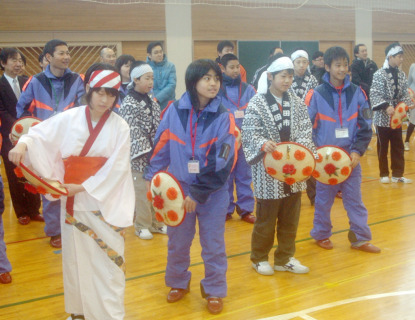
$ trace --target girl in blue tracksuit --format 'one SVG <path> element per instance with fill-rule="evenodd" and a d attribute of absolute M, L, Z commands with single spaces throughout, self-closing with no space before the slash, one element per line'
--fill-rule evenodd
<path fill-rule="evenodd" d="M 195 234 L 196 217 L 199 222 L 199 234 L 205 268 L 205 277 L 201 282 L 202 296 L 208 299 L 208 310 L 212 313 L 219 313 L 222 309 L 222 299 L 227 293 L 226 275 L 227 265 L 224 237 L 225 218 L 229 201 L 227 189 L 227 180 L 236 159 L 234 153 L 235 144 L 234 129 L 234 118 L 221 103 L 217 96 L 222 80 L 221 70 L 217 64 L 210 60 L 197 60 L 188 66 L 185 77 L 187 90 L 179 100 L 169 106 L 164 113 L 155 137 L 154 146 L 150 156 L 150 165 L 146 168 L 145 179 L 149 181 L 159 170 L 167 170 L 174 175 L 181 185 L 185 194 L 184 207 L 187 213 L 183 223 L 176 227 L 168 227 L 168 259 L 165 279 L 166 285 L 172 288 L 167 297 L 167 302 L 177 302 L 188 292 L 192 272 L 188 270 L 190 263 L 190 247 Z"/>

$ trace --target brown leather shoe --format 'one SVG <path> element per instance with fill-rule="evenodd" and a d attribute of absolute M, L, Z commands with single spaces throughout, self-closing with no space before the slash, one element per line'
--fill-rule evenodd
<path fill-rule="evenodd" d="M 189 291 L 189 289 L 173 288 L 172 287 L 167 296 L 167 302 L 172 303 L 176 302 L 182 299 Z"/>
<path fill-rule="evenodd" d="M 343 198 L 342 195 L 342 191 L 338 191 L 336 195 L 337 198 L 342 199 Z"/>
<path fill-rule="evenodd" d="M 333 249 L 333 245 L 330 239 L 328 238 L 320 240 L 316 240 L 316 244 L 319 246 L 324 249 L 329 250 Z"/>
<path fill-rule="evenodd" d="M 62 246 L 61 239 L 61 235 L 59 234 L 60 235 L 52 236 L 50 239 L 50 245 L 55 248 L 61 248 Z"/>
<path fill-rule="evenodd" d="M 232 214 L 231 213 L 227 213 L 226 216 L 226 220 L 225 221 L 231 220 L 232 218 Z"/>
<path fill-rule="evenodd" d="M 212 314 L 219 314 L 223 309 L 223 303 L 222 298 L 216 297 L 209 297 L 207 300 L 207 307 L 208 311 Z"/>
<path fill-rule="evenodd" d="M 30 217 L 26 215 L 24 216 L 22 216 L 18 217 L 18 220 L 19 224 L 24 225 L 26 225 L 30 223 Z"/>
<path fill-rule="evenodd" d="M 242 220 L 248 223 L 254 224 L 256 220 L 256 217 L 254 215 L 250 214 L 246 214 L 242 216 L 241 219 Z"/>
<path fill-rule="evenodd" d="M 29 218 L 33 221 L 43 222 L 45 221 L 42 215 L 38 214 Z"/>
<path fill-rule="evenodd" d="M 377 247 L 372 244 L 367 242 L 359 246 L 356 246 L 352 245 L 351 248 L 357 250 L 364 251 L 362 252 L 375 253 L 380 253 L 381 251 L 381 249 Z"/>
<path fill-rule="evenodd" d="M 8 284 L 12 282 L 12 278 L 9 272 L 4 272 L 6 273 L 0 273 L 0 283 L 4 284 Z"/>

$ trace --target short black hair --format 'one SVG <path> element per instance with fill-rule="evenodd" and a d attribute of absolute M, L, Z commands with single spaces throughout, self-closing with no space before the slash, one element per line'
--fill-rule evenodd
<path fill-rule="evenodd" d="M 234 45 L 231 41 L 227 40 L 223 40 L 225 41 L 220 41 L 217 46 L 217 52 L 222 52 L 222 50 L 226 47 L 232 47 L 230 48 L 234 49 Z"/>
<path fill-rule="evenodd" d="M 399 46 L 401 46 L 399 42 L 395 42 L 391 44 L 386 47 L 385 52 L 385 56 L 387 55 L 390 50 L 394 47 Z M 402 52 L 399 52 L 392 56 L 396 56 L 398 54 L 403 54 L 403 50 L 402 48 Z"/>
<path fill-rule="evenodd" d="M 22 55 L 19 50 L 18 50 L 15 48 L 3 48 L 0 52 L 0 60 L 3 64 L 7 64 L 7 60 L 11 58 L 15 58 L 19 53 L 22 58 Z M 0 63 L 1 70 L 5 70 L 3 66 Z"/>
<path fill-rule="evenodd" d="M 48 52 L 52 57 L 54 53 L 57 46 L 59 46 L 63 45 L 68 47 L 67 43 L 61 40 L 57 39 L 55 39 L 48 41 L 45 45 L 45 46 L 43 50 L 43 54 L 46 55 Z"/>
<path fill-rule="evenodd" d="M 221 65 L 222 65 L 225 69 L 229 61 L 233 61 L 235 60 L 239 61 L 238 57 L 236 55 L 232 54 L 225 54 L 225 56 L 224 54 L 220 60 Z"/>
<path fill-rule="evenodd" d="M 341 47 L 337 46 L 335 46 L 328 49 L 327 49 L 324 55 L 324 64 L 330 67 L 333 61 L 333 60 L 342 59 L 346 58 L 349 64 L 350 61 L 349 56 L 345 49 Z"/>
<path fill-rule="evenodd" d="M 196 89 L 196 85 L 200 79 L 201 79 L 212 69 L 220 79 L 220 83 L 222 86 L 222 73 L 220 68 L 218 64 L 212 60 L 208 59 L 200 59 L 194 61 L 187 67 L 185 75 L 185 79 L 186 89 L 190 96 L 190 99 L 193 106 L 198 109 L 200 105 L 198 94 Z"/>
<path fill-rule="evenodd" d="M 271 49 L 269 53 L 270 56 L 274 55 L 275 50 L 277 49 L 281 49 L 281 50 L 283 49 L 279 46 L 276 46 L 272 48 Z"/>
<path fill-rule="evenodd" d="M 288 56 L 281 53 L 277 53 L 269 59 L 269 64 L 268 62 L 267 68 L 276 60 L 283 57 L 288 57 Z M 279 73 L 284 71 L 287 70 L 289 74 L 294 74 L 294 69 L 285 69 L 283 70 L 278 71 L 274 72 L 271 72 L 273 78 Z"/>
<path fill-rule="evenodd" d="M 85 73 L 84 84 L 85 88 L 89 81 L 91 76 L 94 71 L 101 70 L 111 70 L 117 72 L 116 68 L 112 65 L 99 62 L 91 65 Z M 110 94 L 116 97 L 112 107 L 112 109 L 117 105 L 119 98 L 120 94 L 119 90 L 112 88 L 104 88 L 107 94 Z M 92 97 L 92 93 L 98 91 L 102 88 L 90 88 L 85 97 L 88 104 L 90 104 L 90 102 Z"/>
<path fill-rule="evenodd" d="M 147 49 L 147 53 L 150 54 L 152 53 L 152 49 L 157 46 L 160 46 L 163 50 L 163 46 L 161 42 L 159 41 L 155 41 L 157 42 L 152 42 L 148 44 Z"/>
<path fill-rule="evenodd" d="M 135 60 L 135 59 L 132 55 L 124 54 L 122 55 L 121 55 L 117 58 L 115 63 L 115 67 L 120 74 L 121 71 L 121 67 L 129 62 L 133 63 Z"/>
<path fill-rule="evenodd" d="M 39 63 L 43 63 L 43 60 L 44 56 L 43 52 L 41 53 L 40 53 L 38 57 L 38 61 Z"/>
<path fill-rule="evenodd" d="M 21 56 L 22 61 L 24 66 L 26 66 L 27 62 L 26 58 L 23 53 L 19 52 Z"/>
<path fill-rule="evenodd" d="M 355 57 L 359 52 L 359 48 L 362 46 L 364 46 L 366 45 L 361 43 L 356 45 L 355 46 L 353 52 Z"/>
<path fill-rule="evenodd" d="M 315 52 L 314 52 L 312 56 L 312 60 L 315 60 L 320 57 L 324 57 L 324 53 L 321 51 L 317 51 Z"/>

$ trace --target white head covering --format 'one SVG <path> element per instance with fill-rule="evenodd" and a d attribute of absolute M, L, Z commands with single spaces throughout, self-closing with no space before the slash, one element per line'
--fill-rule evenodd
<path fill-rule="evenodd" d="M 258 88 L 257 92 L 262 94 L 266 93 L 268 89 L 267 74 L 268 72 L 271 73 L 289 69 L 294 69 L 294 67 L 293 63 L 290 58 L 286 57 L 282 57 L 277 59 L 267 68 L 267 70 L 262 73 L 260 78 L 258 82 Z"/>
<path fill-rule="evenodd" d="M 294 52 L 293 52 L 291 56 L 291 59 L 294 63 L 294 59 L 295 60 L 298 58 L 302 57 L 307 59 L 308 61 L 309 59 L 309 57 L 307 52 L 303 50 L 298 50 Z"/>
<path fill-rule="evenodd" d="M 112 70 L 97 70 L 93 72 L 92 73 L 90 79 L 88 85 L 89 83 L 90 88 L 100 88 L 98 87 L 107 88 L 113 88 L 119 90 L 119 89 L 121 85 L 121 78 L 118 72 L 116 72 Z"/>
<path fill-rule="evenodd" d="M 134 79 L 136 79 L 149 72 L 153 73 L 153 70 L 149 64 L 141 64 L 133 69 L 130 74 L 131 80 L 132 81 L 128 84 L 127 89 L 131 89 L 134 88 Z"/>
<path fill-rule="evenodd" d="M 403 48 L 399 45 L 395 45 L 397 46 L 392 47 L 389 51 L 386 56 L 385 61 L 383 65 L 384 70 L 385 69 L 389 68 L 388 58 L 391 56 L 393 56 L 400 53 L 403 53 Z"/>

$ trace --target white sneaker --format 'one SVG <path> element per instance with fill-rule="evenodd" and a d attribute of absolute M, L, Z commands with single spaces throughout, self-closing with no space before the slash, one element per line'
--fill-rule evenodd
<path fill-rule="evenodd" d="M 404 145 L 404 150 L 406 151 L 410 151 L 410 147 L 409 142 L 405 142 Z"/>
<path fill-rule="evenodd" d="M 279 266 L 275 265 L 274 268 L 277 271 L 288 271 L 293 273 L 302 274 L 307 273 L 309 272 L 309 268 L 305 266 L 302 265 L 298 260 L 293 257 L 291 257 L 286 265 L 282 266 Z"/>
<path fill-rule="evenodd" d="M 407 184 L 412 183 L 412 180 L 404 177 L 399 177 L 401 178 L 396 177 L 392 177 L 391 179 L 393 183 L 405 183 Z"/>
<path fill-rule="evenodd" d="M 167 234 L 167 226 L 163 225 L 165 226 L 154 228 L 156 227 L 151 227 L 150 230 L 153 234 L 154 233 Z"/>
<path fill-rule="evenodd" d="M 252 267 L 256 270 L 256 272 L 262 275 L 273 275 L 274 273 L 274 271 L 268 261 L 263 261 L 256 263 L 252 263 Z"/>
<path fill-rule="evenodd" d="M 145 240 L 149 240 L 153 238 L 153 236 L 149 229 L 138 229 L 140 230 L 136 230 L 135 233 L 139 238 Z"/>
<path fill-rule="evenodd" d="M 389 177 L 385 176 L 386 177 L 381 177 L 380 180 L 381 183 L 386 184 L 390 183 L 390 181 Z"/>

